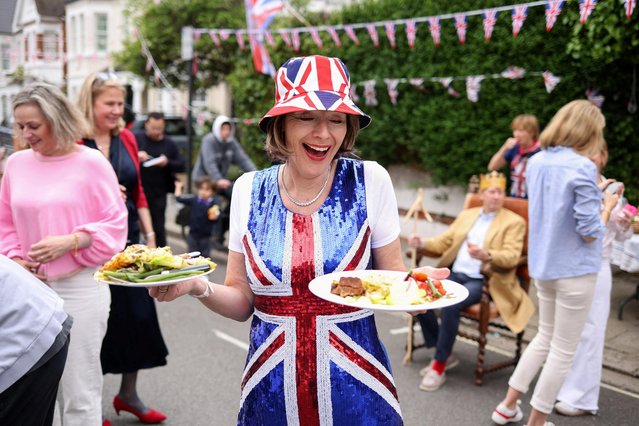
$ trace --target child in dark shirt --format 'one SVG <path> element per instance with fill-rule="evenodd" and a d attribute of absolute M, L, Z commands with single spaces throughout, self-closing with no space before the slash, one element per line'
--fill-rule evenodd
<path fill-rule="evenodd" d="M 189 252 L 198 251 L 204 256 L 209 256 L 211 248 L 211 238 L 217 226 L 219 226 L 220 206 L 220 199 L 216 192 L 216 185 L 214 181 L 207 176 L 203 176 L 196 182 L 197 192 L 197 196 L 193 195 L 182 195 L 182 185 L 176 185 L 176 200 L 181 203 L 190 206 L 189 234 L 187 238 L 188 248 Z"/>

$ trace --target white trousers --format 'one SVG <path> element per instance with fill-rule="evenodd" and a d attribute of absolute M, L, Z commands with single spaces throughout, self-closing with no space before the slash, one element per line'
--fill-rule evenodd
<path fill-rule="evenodd" d="M 609 260 L 604 259 L 598 276 L 593 300 L 576 352 L 571 368 L 557 397 L 558 400 L 566 403 L 573 407 L 588 411 L 598 411 L 598 402 L 602 369 L 606 327 L 609 316 L 612 278 Z"/>
<path fill-rule="evenodd" d="M 87 268 L 70 278 L 49 283 L 64 301 L 64 310 L 73 317 L 73 324 L 70 335 L 70 343 L 65 368 L 60 382 L 56 404 L 53 425 L 76 426 L 102 426 L 102 397 L 103 377 L 100 359 L 101 344 L 106 331 L 110 305 L 110 294 L 108 286 L 94 281 L 92 269 Z"/>
<path fill-rule="evenodd" d="M 557 395 L 569 370 L 592 303 L 597 275 L 589 274 L 579 277 L 545 281 L 535 280 L 539 302 L 539 317 L 538 332 L 524 352 L 509 382 L 509 386 L 525 394 L 545 360 L 545 364 L 538 380 L 530 404 L 540 412 L 549 414 L 552 410 Z"/>

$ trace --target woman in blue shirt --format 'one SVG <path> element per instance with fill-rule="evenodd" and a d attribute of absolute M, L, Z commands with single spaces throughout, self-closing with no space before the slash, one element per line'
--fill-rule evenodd
<path fill-rule="evenodd" d="M 553 425 L 546 421 L 570 366 L 592 302 L 597 275 L 601 262 L 601 242 L 604 228 L 600 215 L 601 192 L 597 185 L 598 169 L 589 158 L 599 152 L 604 144 L 603 131 L 606 119 L 598 108 L 586 100 L 577 100 L 569 103 L 558 111 L 540 137 L 542 151 L 529 160 L 527 178 L 529 194 L 529 265 L 531 275 L 534 279 L 539 300 L 539 326 L 537 334 L 526 349 L 509 381 L 509 387 L 506 397 L 496 408 L 492 416 L 494 422 L 500 424 L 520 421 L 523 417 L 518 401 L 545 362 L 531 400 L 532 409 L 528 426 Z"/>

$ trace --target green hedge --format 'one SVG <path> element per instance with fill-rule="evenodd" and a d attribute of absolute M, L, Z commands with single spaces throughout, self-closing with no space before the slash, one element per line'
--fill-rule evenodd
<path fill-rule="evenodd" d="M 608 34 L 614 29 L 622 34 L 612 34 L 617 39 L 627 34 L 637 34 L 637 10 L 631 20 L 626 20 L 622 7 L 615 1 L 601 2 L 585 26 L 578 24 L 577 1 L 568 1 L 553 30 L 545 32 L 544 7 L 529 8 L 528 16 L 518 37 L 512 37 L 511 11 L 499 13 L 491 41 L 485 42 L 481 16 L 469 16 L 466 44 L 459 44 L 452 20 L 441 21 L 441 45 L 435 48 L 426 23 L 419 25 L 414 49 L 409 49 L 403 26 L 396 27 L 397 48 L 391 49 L 383 28 L 378 27 L 380 47 L 375 49 L 365 29 L 357 31 L 361 43 L 358 47 L 341 31 L 342 48 L 336 48 L 327 34 L 323 34 L 324 49 L 320 52 L 308 35 L 302 34 L 301 52 L 295 53 L 281 42 L 274 48 L 269 48 L 276 67 L 290 57 L 318 53 L 342 58 L 350 70 L 352 83 L 376 78 L 378 107 L 366 106 L 359 86 L 360 106 L 373 117 L 373 123 L 359 135 L 357 146 L 361 156 L 385 164 L 402 164 L 430 171 L 436 183 L 466 183 L 470 175 L 484 171 L 491 156 L 511 134 L 510 123 L 514 116 L 524 113 L 535 114 L 543 127 L 560 107 L 571 100 L 585 97 L 584 91 L 591 86 L 598 86 L 606 97 L 603 109 L 607 119 L 606 137 L 611 155 L 606 174 L 624 181 L 630 201 L 639 202 L 639 188 L 632 172 L 639 161 L 637 115 L 628 113 L 627 105 L 633 69 L 639 59 L 639 49 L 634 42 L 615 44 L 621 52 L 612 52 L 607 56 L 599 48 L 601 32 Z M 435 2 L 419 0 L 381 0 L 353 6 L 326 18 L 306 16 L 314 25 L 366 22 L 440 14 L 503 5 L 503 1 L 461 1 Z M 400 84 L 398 102 L 394 106 L 389 100 L 383 78 L 458 76 L 501 73 L 509 65 L 515 65 L 530 71 L 551 71 L 563 79 L 551 94 L 547 94 L 541 76 L 530 76 L 519 80 L 487 79 L 482 82 L 478 103 L 472 103 L 466 97 L 465 82 L 460 79 L 452 83 L 462 96 L 454 99 L 439 83 L 426 82 L 424 91 L 420 91 L 407 84 Z M 273 104 L 273 83 L 269 77 L 255 74 L 249 54 L 238 54 L 236 67 L 229 78 L 233 89 L 235 115 L 243 117 L 259 117 Z M 268 164 L 262 152 L 263 136 L 256 127 L 240 126 L 241 135 L 262 166 Z M 281 18 L 276 22 L 282 26 L 299 26 L 294 22 L 283 22 Z"/>

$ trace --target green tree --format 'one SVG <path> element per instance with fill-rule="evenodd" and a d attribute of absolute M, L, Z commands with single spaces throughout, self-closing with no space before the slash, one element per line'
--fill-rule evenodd
<path fill-rule="evenodd" d="M 188 78 L 186 63 L 181 58 L 181 29 L 185 26 L 192 26 L 196 28 L 245 28 L 244 4 L 243 0 L 164 0 L 158 3 L 148 0 L 140 1 L 130 0 L 127 7 L 127 12 L 145 39 L 154 59 L 171 84 L 184 87 Z M 203 35 L 194 43 L 197 54 L 198 71 L 195 82 L 196 88 L 208 88 L 225 79 L 228 74 L 232 72 L 235 63 L 244 53 L 238 51 L 236 43 L 224 43 L 220 48 L 216 47 L 208 35 Z M 154 74 L 146 72 L 146 57 L 140 54 L 141 48 L 139 39 L 125 40 L 123 51 L 116 56 L 117 63 L 124 68 L 141 76 L 148 75 L 150 82 Z"/>

